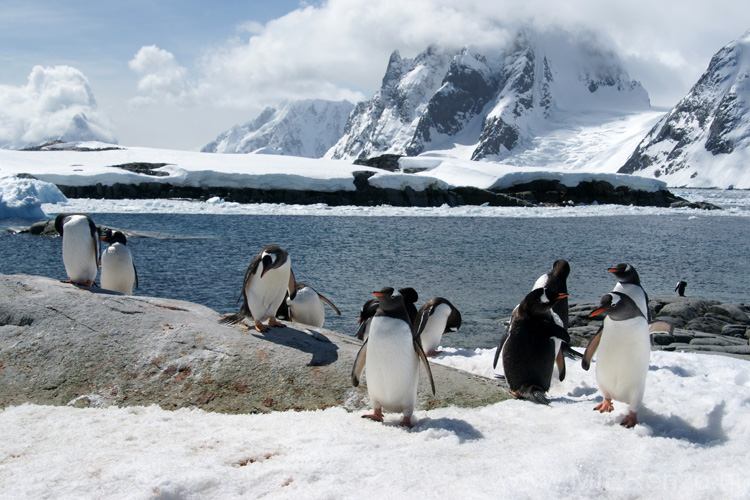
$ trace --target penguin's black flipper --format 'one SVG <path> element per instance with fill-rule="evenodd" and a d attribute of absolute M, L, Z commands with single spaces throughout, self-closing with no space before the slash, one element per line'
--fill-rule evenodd
<path fill-rule="evenodd" d="M 566 375 L 565 357 L 564 356 L 562 346 L 556 356 L 556 362 L 558 370 L 559 376 L 559 381 L 563 381 Z M 561 344 L 564 345 L 566 344 Z"/>
<path fill-rule="evenodd" d="M 358 329 L 356 333 L 356 337 L 360 340 L 364 340 L 364 337 L 367 330 L 367 327 L 369 324 L 370 319 L 368 318 L 360 323 Z"/>
<path fill-rule="evenodd" d="M 495 355 L 493 363 L 493 368 L 496 368 L 504 344 L 507 340 L 509 336 L 509 327 L 501 336 L 499 342 Z"/>
<path fill-rule="evenodd" d="M 321 294 L 318 294 L 319 298 L 333 310 L 337 315 L 341 316 L 341 313 L 339 309 L 327 298 Z"/>
<path fill-rule="evenodd" d="M 291 300 L 294 300 L 296 296 L 297 290 L 297 288 L 295 276 L 292 269 L 290 267 L 290 274 L 287 291 Z"/>
<path fill-rule="evenodd" d="M 595 352 L 598 347 L 601 337 L 603 329 L 603 326 L 601 326 L 595 335 L 591 339 L 585 350 L 584 354 L 582 358 L 582 368 L 587 371 L 590 367 L 590 364 Z"/>
<path fill-rule="evenodd" d="M 366 364 L 367 345 L 367 341 L 366 339 L 356 356 L 351 375 L 351 380 L 354 387 L 358 387 L 360 382 L 361 376 Z"/>
<path fill-rule="evenodd" d="M 413 342 L 417 353 L 419 357 L 424 364 L 429 378 L 432 391 L 433 395 L 435 395 L 435 386 L 434 381 L 428 361 L 418 337 L 413 340 Z"/>

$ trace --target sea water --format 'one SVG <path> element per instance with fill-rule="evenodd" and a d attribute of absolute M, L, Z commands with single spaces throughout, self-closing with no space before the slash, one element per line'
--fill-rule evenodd
<path fill-rule="evenodd" d="M 419 293 L 418 306 L 435 296 L 447 297 L 460 311 L 464 320 L 460 331 L 444 335 L 443 345 L 467 348 L 494 347 L 511 312 L 541 274 L 548 272 L 557 258 L 568 259 L 572 271 L 567 283 L 571 303 L 596 302 L 616 284 L 607 268 L 625 261 L 635 266 L 649 295 L 673 295 L 678 280 L 688 281 L 686 295 L 735 302 L 750 301 L 750 217 L 716 217 L 694 212 L 661 215 L 617 215 L 578 217 L 352 217 L 348 216 L 133 213 L 93 213 L 94 222 L 112 227 L 162 233 L 160 237 L 137 237 L 127 241 L 137 267 L 140 286 L 135 295 L 158 296 L 200 303 L 221 313 L 236 312 L 244 274 L 251 260 L 265 245 L 276 244 L 289 251 L 295 276 L 334 302 L 343 314 L 339 317 L 326 306 L 326 327 L 345 334 L 354 334 L 361 305 L 383 286 L 412 287 Z M 0 226 L 0 272 L 7 274 L 23 273 L 67 279 L 61 259 L 61 239 L 3 232 L 6 227 L 31 223 L 27 220 L 4 220 Z"/>

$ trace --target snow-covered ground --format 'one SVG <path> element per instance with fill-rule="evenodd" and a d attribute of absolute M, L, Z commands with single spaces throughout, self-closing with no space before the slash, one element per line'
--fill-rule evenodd
<path fill-rule="evenodd" d="M 553 385 L 549 407 L 515 399 L 476 409 L 447 408 L 416 412 L 412 431 L 397 426 L 401 415 L 386 414 L 385 425 L 361 418 L 362 411 L 350 412 L 341 407 L 311 412 L 288 412 L 259 415 L 223 415 L 194 410 L 165 411 L 157 407 L 86 409 L 24 405 L 0 410 L 0 498 L 407 498 L 642 498 L 721 499 L 750 497 L 745 464 L 750 433 L 750 361 L 711 355 L 653 352 L 650 365 L 645 401 L 638 426 L 628 430 L 619 425 L 627 406 L 617 403 L 611 415 L 591 411 L 599 398 L 593 367 L 588 373 L 570 361 L 566 381 Z M 450 350 L 433 361 L 492 376 L 493 350 L 463 351 Z"/>

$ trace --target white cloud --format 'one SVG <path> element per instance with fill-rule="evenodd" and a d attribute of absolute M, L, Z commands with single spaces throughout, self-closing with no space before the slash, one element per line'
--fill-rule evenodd
<path fill-rule="evenodd" d="M 22 86 L 0 85 L 0 147 L 13 148 L 22 147 L 60 138 L 64 140 L 98 140 L 112 143 L 116 142 L 109 120 L 98 112 L 96 101 L 86 78 L 79 70 L 69 66 L 59 66 L 49 67 L 35 66 L 29 75 L 27 84 Z"/>
<path fill-rule="evenodd" d="M 157 102 L 163 103 L 164 101 L 174 104 L 185 104 L 190 102 L 192 98 L 189 84 L 187 80 L 187 70 L 176 62 L 174 55 L 167 51 L 152 45 L 142 47 L 129 63 L 130 69 L 141 75 L 138 85 L 138 90 L 145 94 L 134 100 L 135 104 L 151 104 Z"/>

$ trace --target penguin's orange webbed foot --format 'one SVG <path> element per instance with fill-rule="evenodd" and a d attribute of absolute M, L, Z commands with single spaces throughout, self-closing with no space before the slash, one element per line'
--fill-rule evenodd
<path fill-rule="evenodd" d="M 605 398 L 602 402 L 595 407 L 594 410 L 602 413 L 607 412 L 612 412 L 614 409 L 611 399 L 607 399 Z"/>
<path fill-rule="evenodd" d="M 269 320 L 268 324 L 272 327 L 284 327 L 287 326 L 277 320 L 276 318 L 272 316 Z"/>
<path fill-rule="evenodd" d="M 404 427 L 413 428 L 414 426 L 411 422 L 411 418 L 406 416 L 405 415 L 400 423 L 400 426 Z"/>
<path fill-rule="evenodd" d="M 362 416 L 362 418 L 367 418 L 375 421 L 382 422 L 383 422 L 383 416 L 382 409 L 374 409 L 374 412 L 371 414 L 367 414 Z"/>
<path fill-rule="evenodd" d="M 443 351 L 436 350 L 428 353 L 426 353 L 426 357 L 432 357 L 437 355 L 443 352 Z"/>
<path fill-rule="evenodd" d="M 254 324 L 255 329 L 259 332 L 264 332 L 268 330 L 268 328 L 258 321 L 255 321 Z"/>
<path fill-rule="evenodd" d="M 620 426 L 621 425 L 627 428 L 631 428 L 637 425 L 637 414 L 631 411 L 621 422 Z"/>

